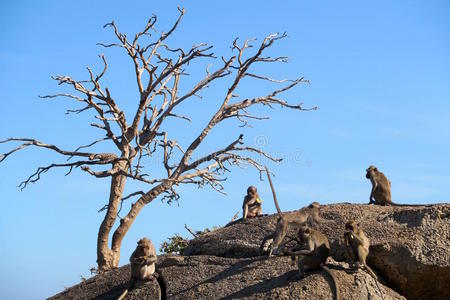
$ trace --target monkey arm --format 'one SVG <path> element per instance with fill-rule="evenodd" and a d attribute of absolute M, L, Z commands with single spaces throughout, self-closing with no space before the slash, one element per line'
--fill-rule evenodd
<path fill-rule="evenodd" d="M 314 255 L 314 249 L 315 251 L 314 243 L 311 238 L 310 240 L 309 238 L 307 245 L 308 245 L 308 249 L 299 250 L 291 252 L 293 253 L 292 255 L 312 256 Z"/>
<path fill-rule="evenodd" d="M 157 256 L 153 255 L 151 256 L 147 256 L 145 259 L 145 263 L 148 265 L 155 263 L 157 260 Z"/>
<path fill-rule="evenodd" d="M 138 263 L 143 264 L 141 263 L 147 264 L 151 264 L 156 262 L 157 261 L 157 257 L 153 255 L 149 256 L 144 255 L 142 256 L 137 257 L 133 258 L 130 258 L 130 262 L 133 263 Z"/>
<path fill-rule="evenodd" d="M 247 199 L 250 198 L 246 196 L 244 197 L 243 206 L 243 219 L 245 219 L 249 216 L 248 215 L 249 206 L 255 203 L 256 201 L 257 200 L 253 198 Z"/>
<path fill-rule="evenodd" d="M 364 245 L 364 241 L 353 232 L 351 231 L 346 232 L 348 233 L 348 237 L 349 239 L 353 239 L 360 245 Z"/>
<path fill-rule="evenodd" d="M 350 244 L 349 239 L 351 234 L 350 231 L 346 231 L 344 234 L 344 241 L 346 246 L 349 246 Z"/>
<path fill-rule="evenodd" d="M 145 256 L 142 256 L 138 257 L 130 257 L 130 263 L 136 263 L 141 264 L 144 260 L 145 262 Z"/>
<path fill-rule="evenodd" d="M 376 202 L 373 196 L 373 195 L 375 191 L 378 186 L 378 184 L 376 180 L 374 180 L 371 176 L 372 187 L 371 192 L 369 198 L 370 203 L 375 202 Z"/>
<path fill-rule="evenodd" d="M 349 240 L 350 238 L 349 232 L 346 232 L 344 235 L 345 244 L 345 248 L 348 256 L 351 261 L 355 261 L 356 259 L 355 254 L 352 247 L 351 248 L 351 244 Z"/>
<path fill-rule="evenodd" d="M 256 203 L 258 203 L 257 199 L 255 198 L 251 198 L 251 199 L 245 202 L 247 206 L 250 206 Z"/>
<path fill-rule="evenodd" d="M 314 251 L 312 251 L 304 249 L 305 250 L 300 250 L 292 252 L 291 256 L 292 255 L 299 256 L 312 256 L 314 255 Z"/>
<path fill-rule="evenodd" d="M 248 214 L 248 205 L 245 203 L 244 202 L 243 209 L 243 219 L 246 219 Z"/>

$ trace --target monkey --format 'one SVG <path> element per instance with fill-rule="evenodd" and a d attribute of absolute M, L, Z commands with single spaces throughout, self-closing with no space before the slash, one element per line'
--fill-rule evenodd
<path fill-rule="evenodd" d="M 308 249 L 291 252 L 291 255 L 296 256 L 304 256 L 298 259 L 298 265 L 300 278 L 305 277 L 305 271 L 315 270 L 320 267 L 331 277 L 335 288 L 335 296 L 336 300 L 340 300 L 340 296 L 336 278 L 335 276 L 325 264 L 330 252 L 330 247 L 328 239 L 324 234 L 317 230 L 312 229 L 305 225 L 302 225 L 298 232 L 299 237 L 307 247 Z"/>
<path fill-rule="evenodd" d="M 131 274 L 131 278 L 129 284 L 127 288 L 120 296 L 117 300 L 122 300 L 134 286 L 138 280 L 151 280 L 155 279 L 155 265 L 157 258 L 155 248 L 151 240 L 144 237 L 137 242 L 138 245 L 130 257 Z"/>
<path fill-rule="evenodd" d="M 243 207 L 243 219 L 250 218 L 258 217 L 262 215 L 262 201 L 259 196 L 257 189 L 255 186 L 249 186 L 247 189 L 247 194 L 244 198 L 243 203 L 242 209 Z"/>
<path fill-rule="evenodd" d="M 391 183 L 383 173 L 379 171 L 376 166 L 371 165 L 366 170 L 366 178 L 370 180 L 372 184 L 371 192 L 369 198 L 369 204 L 375 204 L 385 206 L 397 206 L 401 207 L 408 206 L 433 206 L 429 204 L 399 204 L 392 202 L 391 197 Z"/>
<path fill-rule="evenodd" d="M 365 266 L 367 257 L 369 252 L 370 242 L 363 230 L 360 228 L 360 224 L 353 220 L 346 222 L 345 226 L 346 232 L 345 230 L 344 236 L 345 244 L 347 253 L 352 262 L 358 262 Z"/>
<path fill-rule="evenodd" d="M 383 173 L 379 171 L 377 167 L 371 165 L 366 170 L 366 178 L 371 181 L 372 187 L 369 198 L 369 204 L 373 204 L 371 203 L 382 205 L 391 205 L 391 183 Z"/>
<path fill-rule="evenodd" d="M 286 235 L 287 231 L 289 225 L 295 225 L 298 227 L 304 224 L 308 221 L 313 221 L 319 223 L 320 218 L 319 217 L 320 204 L 318 202 L 314 202 L 298 211 L 283 213 L 279 207 L 277 200 L 276 194 L 273 185 L 268 168 L 265 168 L 272 192 L 273 197 L 276 208 L 279 215 L 277 222 L 276 228 L 274 233 L 264 238 L 264 239 L 260 247 L 263 253 L 269 252 L 269 256 L 271 256 L 274 250 L 277 249 L 280 244 L 283 240 Z"/>
<path fill-rule="evenodd" d="M 345 229 L 344 238 L 346 250 L 349 257 L 352 262 L 358 264 L 367 270 L 371 276 L 375 279 L 376 284 L 379 291 L 383 300 L 384 300 L 384 296 L 378 284 L 378 278 L 371 268 L 367 265 L 366 260 L 369 253 L 370 240 L 367 237 L 363 230 L 361 229 L 360 224 L 353 220 L 350 220 L 345 225 Z"/>

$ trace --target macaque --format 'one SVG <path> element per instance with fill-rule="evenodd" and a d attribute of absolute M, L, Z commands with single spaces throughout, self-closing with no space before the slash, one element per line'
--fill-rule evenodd
<path fill-rule="evenodd" d="M 293 225 L 299 227 L 305 224 L 309 220 L 313 221 L 317 223 L 320 221 L 319 213 L 320 205 L 318 202 L 314 202 L 298 211 L 283 213 L 279 207 L 277 200 L 276 194 L 271 179 L 269 171 L 266 166 L 266 171 L 272 192 L 275 205 L 277 209 L 279 216 L 277 223 L 276 228 L 274 233 L 264 238 L 260 248 L 261 248 L 263 252 L 269 252 L 269 256 L 271 256 L 274 250 L 278 248 L 281 243 L 286 235 L 287 231 L 289 225 Z"/>
<path fill-rule="evenodd" d="M 383 173 L 378 170 L 375 166 L 371 165 L 366 171 L 366 178 L 370 180 L 372 185 L 371 192 L 369 198 L 369 204 L 373 204 L 372 203 L 385 206 L 386 205 L 391 205 L 391 183 Z"/>
<path fill-rule="evenodd" d="M 383 173 L 379 171 L 376 166 L 371 165 L 366 171 L 366 178 L 370 180 L 372 184 L 372 187 L 369 199 L 369 204 L 374 204 L 386 206 L 397 206 L 401 207 L 410 206 L 432 206 L 428 204 L 397 204 L 391 200 L 391 183 Z"/>
<path fill-rule="evenodd" d="M 259 196 L 257 190 L 257 188 L 253 186 L 249 186 L 247 190 L 247 194 L 244 198 L 243 203 L 243 219 L 257 217 L 262 215 L 262 201 Z"/>
<path fill-rule="evenodd" d="M 335 296 L 336 300 L 340 300 L 340 296 L 336 278 L 335 276 L 329 269 L 325 264 L 330 252 L 330 247 L 329 242 L 327 238 L 324 234 L 317 230 L 312 229 L 307 226 L 301 226 L 299 230 L 299 237 L 304 243 L 308 248 L 305 250 L 300 250 L 292 252 L 291 255 L 298 256 L 304 256 L 298 259 L 299 274 L 302 279 L 305 275 L 305 271 L 309 271 L 314 270 L 321 268 L 330 276 L 334 284 L 335 288 Z"/>
<path fill-rule="evenodd" d="M 122 300 L 134 286 L 138 280 L 151 280 L 155 279 L 154 275 L 155 271 L 155 265 L 157 258 L 155 248 L 152 242 L 148 239 L 144 237 L 138 241 L 137 246 L 130 258 L 131 274 L 131 278 L 128 287 L 121 295 L 117 300 Z"/>
<path fill-rule="evenodd" d="M 370 242 L 363 230 L 361 229 L 360 224 L 353 220 L 346 222 L 345 228 L 344 239 L 347 253 L 351 261 L 361 267 L 367 270 L 371 276 L 375 279 L 377 287 L 381 295 L 382 299 L 384 299 L 384 296 L 378 284 L 378 279 L 376 275 L 371 268 L 367 265 L 366 261 L 369 251 Z"/>

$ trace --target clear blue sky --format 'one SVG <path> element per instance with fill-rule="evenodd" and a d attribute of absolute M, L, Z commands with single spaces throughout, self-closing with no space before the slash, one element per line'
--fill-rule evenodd
<path fill-rule="evenodd" d="M 103 134 L 89 127 L 90 116 L 65 116 L 65 109 L 74 107 L 65 99 L 53 102 L 38 99 L 38 95 L 60 91 L 49 75 L 66 74 L 80 78 L 85 75 L 85 66 L 101 67 L 96 54 L 106 53 L 111 67 L 106 82 L 123 108 L 132 111 L 137 100 L 132 67 L 119 50 L 100 49 L 95 42 L 112 40 L 111 32 L 101 27 L 114 18 L 121 29 L 131 34 L 142 28 L 152 12 L 159 16 L 161 29 L 166 29 L 177 16 L 176 5 L 185 6 L 187 12 L 178 32 L 172 39 L 172 45 L 188 45 L 205 41 L 215 46 L 217 54 L 230 54 L 229 45 L 236 35 L 242 38 L 261 37 L 273 32 L 287 31 L 290 37 L 275 46 L 271 53 L 291 56 L 291 63 L 260 70 L 275 77 L 295 77 L 301 74 L 311 80 L 312 85 L 299 87 L 287 95 L 292 102 L 302 101 L 307 105 L 320 107 L 320 111 L 300 113 L 284 109 L 274 111 L 271 120 L 253 124 L 254 128 L 244 130 L 247 142 L 253 144 L 256 137 L 264 135 L 265 151 L 285 157 L 285 162 L 270 166 L 276 174 L 275 183 L 282 209 L 295 209 L 314 201 L 323 203 L 348 202 L 366 203 L 371 185 L 364 177 L 365 167 L 376 164 L 392 180 L 393 200 L 400 203 L 448 202 L 450 154 L 450 1 L 380 1 L 284 1 L 284 6 L 277 2 L 245 1 L 134 1 L 127 4 L 123 1 L 3 1 L 0 5 L 0 80 L 1 98 L 0 139 L 11 136 L 30 136 L 71 149 Z M 106 203 L 109 182 L 95 179 L 78 170 L 66 178 L 63 171 L 50 172 L 38 183 L 21 192 L 16 186 L 40 165 L 62 159 L 47 151 L 27 149 L 0 163 L 0 182 L 2 213 L 0 220 L 0 293 L 4 299 L 37 299 L 46 297 L 78 282 L 95 263 L 96 234 L 103 216 L 96 211 Z M 266 181 L 260 183 L 254 170 L 234 170 L 226 184 L 227 197 L 206 189 L 184 188 L 179 206 L 155 201 L 145 208 L 124 240 L 121 263 L 125 264 L 139 237 L 148 235 L 157 245 L 174 233 L 186 234 L 184 224 L 196 229 L 226 224 L 240 207 L 244 192 L 248 184 L 256 184 L 264 201 L 264 211 L 271 214 L 275 211 Z M 192 127 L 196 129 L 203 124 L 224 91 L 218 88 L 207 92 L 203 100 L 185 108 L 195 121 Z M 221 127 L 214 131 L 205 149 L 214 149 L 239 134 L 241 129 Z M 180 141 L 188 141 L 196 133 L 182 122 L 169 125 Z M 241 89 L 242 94 L 261 93 L 265 87 L 249 85 Z"/>

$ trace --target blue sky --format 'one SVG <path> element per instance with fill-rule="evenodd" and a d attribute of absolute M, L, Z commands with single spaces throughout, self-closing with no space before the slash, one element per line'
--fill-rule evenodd
<path fill-rule="evenodd" d="M 290 63 L 261 68 L 261 72 L 278 78 L 304 76 L 311 80 L 311 85 L 299 86 L 285 96 L 292 102 L 304 102 L 306 106 L 319 106 L 320 110 L 312 112 L 296 112 L 283 109 L 260 112 L 271 114 L 271 120 L 253 123 L 253 128 L 243 130 L 230 123 L 215 129 L 202 151 L 216 148 L 243 132 L 248 145 L 263 140 L 264 150 L 286 158 L 281 164 L 271 166 L 276 175 L 274 181 L 282 210 L 296 209 L 313 201 L 324 203 L 347 202 L 364 203 L 368 201 L 370 184 L 364 177 L 365 167 L 376 164 L 392 181 L 393 200 L 399 203 L 425 203 L 448 202 L 450 155 L 450 2 L 446 1 L 385 1 L 285 1 L 283 5 L 278 2 L 244 1 L 135 1 L 133 6 L 122 1 L 28 1 L 0 2 L 0 80 L 1 98 L 0 139 L 12 136 L 29 136 L 70 149 L 90 141 L 101 133 L 89 127 L 91 115 L 65 116 L 65 109 L 74 107 L 69 100 L 43 101 L 37 96 L 62 90 L 50 79 L 50 75 L 65 74 L 84 79 L 86 66 L 101 67 L 97 54 L 105 53 L 111 66 L 105 81 L 124 109 L 131 112 L 136 105 L 137 93 L 130 61 L 119 51 L 95 46 L 98 41 L 112 41 L 112 33 L 101 26 L 114 19 L 122 30 L 131 34 L 142 28 L 151 14 L 156 12 L 160 21 L 158 29 L 166 29 L 177 17 L 177 5 L 185 7 L 187 12 L 178 31 L 171 40 L 171 44 L 185 46 L 205 41 L 214 45 L 216 54 L 231 55 L 229 46 L 234 38 L 261 38 L 270 33 L 287 31 L 290 37 L 275 45 L 270 53 L 290 56 Z M 89 276 L 89 268 L 95 265 L 96 234 L 103 215 L 96 212 L 107 200 L 108 181 L 95 179 L 78 170 L 66 178 L 59 169 L 44 175 L 40 182 L 21 191 L 16 186 L 39 166 L 63 159 L 47 151 L 28 149 L 0 163 L 0 182 L 2 213 L 0 220 L 0 293 L 6 299 L 42 299 L 80 281 L 80 275 Z M 123 242 L 121 265 L 126 263 L 137 239 L 148 235 L 157 245 L 175 233 L 186 235 L 184 224 L 196 229 L 226 224 L 239 209 L 247 185 L 256 184 L 264 201 L 264 212 L 275 213 L 267 181 L 260 182 L 256 171 L 234 169 L 225 186 L 228 195 L 223 196 L 208 189 L 182 188 L 180 204 L 169 206 L 156 199 L 144 209 Z M 179 141 L 188 142 L 212 113 L 224 91 L 221 84 L 204 93 L 204 99 L 182 108 L 195 120 L 191 126 L 175 121 L 167 126 Z M 239 90 L 242 95 L 259 95 L 269 86 L 249 82 Z M 187 80 L 187 85 L 202 73 L 205 61 L 192 67 L 192 79 Z M 7 150 L 0 145 L 0 153 Z"/>

